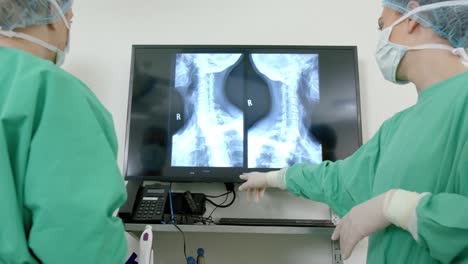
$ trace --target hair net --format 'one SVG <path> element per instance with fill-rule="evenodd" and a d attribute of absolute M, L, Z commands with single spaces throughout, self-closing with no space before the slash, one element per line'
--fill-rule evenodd
<path fill-rule="evenodd" d="M 73 0 L 0 0 L 0 28 L 7 31 L 14 30 L 14 29 L 27 27 L 33 25 L 49 24 L 58 20 L 61 19 L 61 15 L 57 11 L 52 2 L 56 2 L 62 10 L 63 14 L 67 13 L 71 6 L 72 6 Z"/>
<path fill-rule="evenodd" d="M 446 7 L 442 7 L 432 10 L 415 14 L 412 18 L 427 27 L 431 27 L 437 34 L 451 42 L 454 47 L 459 48 L 461 47 L 468 48 L 468 5 L 460 5 L 458 6 Z M 451 0 L 383 0 L 383 6 L 394 10 L 403 14 L 405 14 L 415 8 L 410 6 L 410 2 L 415 2 L 422 6 L 435 3 L 449 1 Z"/>

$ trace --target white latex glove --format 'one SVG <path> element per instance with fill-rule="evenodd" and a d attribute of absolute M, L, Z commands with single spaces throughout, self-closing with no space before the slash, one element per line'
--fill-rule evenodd
<path fill-rule="evenodd" d="M 273 188 L 286 189 L 286 184 L 285 177 L 287 168 L 277 171 L 266 172 L 268 173 L 256 172 L 248 173 L 240 175 L 241 179 L 247 181 L 239 187 L 239 191 L 248 191 L 248 198 L 249 202 L 254 196 L 256 202 L 260 201 L 261 197 L 262 199 L 267 188 Z"/>
<path fill-rule="evenodd" d="M 341 251 L 345 260 L 349 258 L 354 248 L 359 241 L 373 233 L 389 226 L 391 223 L 384 215 L 384 204 L 387 192 L 352 208 L 350 212 L 341 219 L 332 236 L 332 240 L 336 240 L 340 239 L 340 243 Z"/>
<path fill-rule="evenodd" d="M 392 224 L 410 232 L 416 240 L 417 238 L 417 222 L 416 209 L 421 198 L 429 193 L 418 194 L 420 193 L 407 191 L 399 189 L 394 189 L 380 195 L 352 208 L 350 212 L 341 219 L 332 236 L 332 240 L 340 239 L 340 244 L 344 259 L 349 258 L 355 246 L 359 241 L 373 233 L 387 227 Z"/>

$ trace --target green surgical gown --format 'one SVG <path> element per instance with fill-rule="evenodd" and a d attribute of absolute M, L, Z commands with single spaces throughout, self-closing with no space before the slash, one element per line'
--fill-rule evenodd
<path fill-rule="evenodd" d="M 118 218 L 113 217 L 113 213 L 126 199 L 125 186 L 116 162 L 117 144 L 111 116 L 99 102 L 93 93 L 79 80 L 49 62 L 19 50 L 0 47 L 1 68 L 0 73 L 0 264 L 30 264 L 43 263 L 47 264 L 122 263 L 127 252 L 123 224 Z"/>
<path fill-rule="evenodd" d="M 287 172 L 286 178 L 288 190 L 293 194 L 328 204 L 341 216 L 345 215 L 351 208 L 391 189 L 401 189 L 422 193 L 432 193 L 422 199 L 416 208 L 418 241 L 413 238 L 410 233 L 393 225 L 370 236 L 368 254 L 368 263 L 382 264 L 409 263 L 413 264 L 450 263 L 468 263 L 468 71 L 428 88 L 420 94 L 417 104 L 386 121 L 374 137 L 354 154 L 345 160 L 334 162 L 325 162 L 319 165 L 299 164 L 292 166 Z"/>

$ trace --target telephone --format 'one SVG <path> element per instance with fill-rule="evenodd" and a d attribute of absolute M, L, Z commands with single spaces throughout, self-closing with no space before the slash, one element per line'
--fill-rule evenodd
<path fill-rule="evenodd" d="M 172 202 L 173 206 L 171 210 L 168 199 L 169 191 L 169 185 L 157 184 L 146 186 L 142 186 L 142 181 L 129 181 L 127 184 L 127 201 L 120 209 L 118 215 L 125 223 L 146 223 L 161 224 L 161 222 L 167 222 L 171 220 L 171 211 L 176 219 L 183 216 L 183 220 L 178 221 L 178 223 L 189 223 L 194 221 L 193 219 L 189 221 L 185 219 L 197 216 L 202 216 L 206 211 L 205 203 L 206 199 L 205 195 L 201 193 L 192 193 L 188 191 L 181 193 L 172 193 Z"/>
<path fill-rule="evenodd" d="M 119 217 L 126 223 L 132 222 L 135 223 L 155 223 L 160 224 L 164 219 L 164 211 L 166 204 L 169 187 L 168 185 L 162 185 L 158 184 L 141 187 L 141 182 L 128 182 L 127 187 L 127 192 L 128 196 L 127 201 L 119 210 Z"/>
<path fill-rule="evenodd" d="M 153 222 L 158 222 L 160 223 L 163 218 L 165 205 L 168 191 L 167 189 L 159 186 L 149 186 L 143 188 L 135 208 L 132 220 L 136 222 L 146 222 L 144 223 Z"/>

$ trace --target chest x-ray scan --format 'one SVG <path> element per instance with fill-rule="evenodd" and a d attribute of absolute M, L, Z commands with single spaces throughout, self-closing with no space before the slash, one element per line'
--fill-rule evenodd
<path fill-rule="evenodd" d="M 311 105 L 319 102 L 319 85 L 318 54 L 242 54 L 238 53 L 228 54 L 181 53 L 176 55 L 174 90 L 174 97 L 181 98 L 183 111 L 174 110 L 173 120 L 178 126 L 172 137 L 171 167 L 237 167 L 260 168 L 283 168 L 299 162 L 319 163 L 322 159 L 321 145 L 314 138 L 308 128 L 311 124 Z"/>

